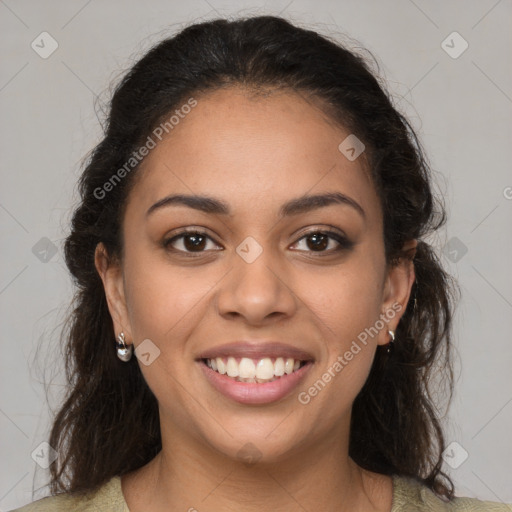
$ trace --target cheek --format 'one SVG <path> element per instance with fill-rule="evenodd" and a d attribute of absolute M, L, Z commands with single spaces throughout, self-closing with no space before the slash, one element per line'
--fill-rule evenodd
<path fill-rule="evenodd" d="M 145 365 L 141 359 L 139 366 L 146 382 L 164 409 L 173 411 L 173 421 L 181 422 L 184 428 L 190 428 L 190 415 L 195 403 L 184 390 L 183 383 L 190 379 L 190 352 L 187 343 L 195 328 L 204 316 L 209 294 L 217 281 L 216 276 L 201 274 L 201 278 L 191 278 L 192 272 L 168 265 L 145 252 L 145 254 L 133 254 L 125 261 L 125 286 L 130 323 L 135 346 L 147 339 L 151 340 L 159 350 L 158 356 L 149 365 Z"/>
<path fill-rule="evenodd" d="M 342 285 L 336 283 L 334 278 L 330 282 L 331 290 L 322 297 L 318 296 L 309 305 L 322 331 L 322 356 L 315 366 L 315 378 L 302 391 L 298 398 L 301 404 L 312 402 L 311 409 L 305 409 L 310 415 L 314 409 L 322 418 L 322 425 L 338 424 L 339 418 L 348 415 L 354 401 L 368 377 L 375 353 L 376 336 L 368 336 L 368 330 L 379 319 L 380 307 L 378 288 L 372 279 L 357 279 L 352 282 L 346 275 Z"/>
<path fill-rule="evenodd" d="M 135 256 L 126 265 L 125 271 L 126 293 L 128 308 L 133 335 L 136 341 L 146 338 L 155 339 L 161 344 L 169 345 L 169 339 L 178 340 L 187 333 L 187 326 L 194 324 L 208 299 L 208 295 L 215 283 L 215 276 L 201 273 L 201 278 L 192 277 L 192 272 L 167 265 L 148 256 Z"/>
<path fill-rule="evenodd" d="M 302 294 L 308 307 L 323 327 L 323 331 L 332 349 L 337 350 L 343 350 L 362 332 L 373 325 L 379 317 L 382 301 L 382 265 L 377 265 L 371 261 L 364 261 L 360 259 L 352 265 L 333 269 L 326 275 L 307 278 L 302 275 Z"/>
<path fill-rule="evenodd" d="M 347 412 L 368 377 L 374 357 L 377 338 L 376 331 L 371 329 L 379 319 L 381 311 L 383 273 L 385 268 L 384 259 L 362 256 L 351 260 L 350 264 L 331 270 L 328 276 L 314 279 L 303 279 L 303 297 L 308 297 L 307 305 L 322 333 L 322 357 L 316 369 L 318 377 L 312 388 L 304 390 L 309 396 L 314 397 L 317 407 L 334 420 L 340 415 Z"/>

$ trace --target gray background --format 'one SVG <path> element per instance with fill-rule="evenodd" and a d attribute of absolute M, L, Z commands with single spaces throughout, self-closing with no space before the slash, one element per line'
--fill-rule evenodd
<path fill-rule="evenodd" d="M 451 446 L 446 467 L 456 482 L 457 494 L 512 502 L 512 444 L 510 439 L 512 412 L 512 313 L 512 229 L 511 117 L 512 39 L 510 28 L 512 5 L 511 0 L 453 1 L 448 2 L 412 0 L 377 1 L 281 0 L 270 2 L 237 2 L 224 0 L 152 1 L 0 1 L 0 24 L 2 63 L 0 82 L 1 133 L 0 140 L 1 169 L 0 216 L 3 249 L 0 270 L 0 302 L 2 326 L 0 424 L 0 509 L 4 511 L 32 500 L 32 489 L 43 486 L 45 473 L 38 463 L 50 454 L 43 444 L 48 428 L 47 394 L 54 408 L 62 391 L 58 334 L 73 290 L 62 259 L 62 242 L 65 236 L 81 160 L 99 139 L 101 132 L 93 107 L 95 97 L 108 100 L 108 86 L 150 45 L 188 23 L 220 16 L 273 13 L 282 15 L 337 37 L 347 34 L 376 54 L 388 87 L 420 133 L 449 208 L 450 219 L 445 231 L 432 241 L 451 272 L 460 280 L 463 296 L 454 326 L 457 349 L 457 389 L 447 421 L 447 441 L 459 443 Z M 30 45 L 45 30 L 58 42 L 58 49 L 44 60 Z M 458 36 L 446 38 L 456 30 L 470 46 L 456 59 L 444 50 L 457 53 L 464 47 Z"/>

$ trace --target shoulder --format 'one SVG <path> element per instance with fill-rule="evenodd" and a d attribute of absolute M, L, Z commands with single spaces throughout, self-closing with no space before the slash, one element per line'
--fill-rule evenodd
<path fill-rule="evenodd" d="M 430 489 L 414 479 L 403 477 L 393 476 L 393 501 L 392 512 L 428 512 L 432 511 L 447 512 L 512 512 L 512 505 L 494 502 L 482 501 L 472 498 L 455 497 L 451 502 L 444 501 L 433 493 Z"/>
<path fill-rule="evenodd" d="M 67 512 L 71 511 L 76 512 L 96 512 L 100 510 L 103 512 L 129 512 L 123 497 L 120 478 L 114 477 L 95 492 L 84 495 L 75 495 L 65 493 L 44 498 L 10 512 Z"/>

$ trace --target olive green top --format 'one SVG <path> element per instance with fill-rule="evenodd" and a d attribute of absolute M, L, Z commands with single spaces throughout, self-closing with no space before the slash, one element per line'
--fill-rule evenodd
<path fill-rule="evenodd" d="M 415 480 L 403 477 L 393 476 L 393 498 L 391 512 L 512 512 L 512 505 L 483 501 L 472 498 L 455 498 L 450 502 L 446 502 L 437 497 L 432 491 Z M 90 497 L 80 497 L 64 494 L 44 498 L 11 512 L 130 512 L 122 494 L 120 477 L 114 477 Z"/>

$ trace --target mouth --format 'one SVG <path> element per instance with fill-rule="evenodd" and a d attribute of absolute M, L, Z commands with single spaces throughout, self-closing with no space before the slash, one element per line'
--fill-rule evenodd
<path fill-rule="evenodd" d="M 226 397 L 239 403 L 250 405 L 266 404 L 280 400 L 288 396 L 299 384 L 313 365 L 314 359 L 311 354 L 280 343 L 254 343 L 236 342 L 204 352 L 196 361 L 199 365 L 208 382 L 219 392 Z"/>

